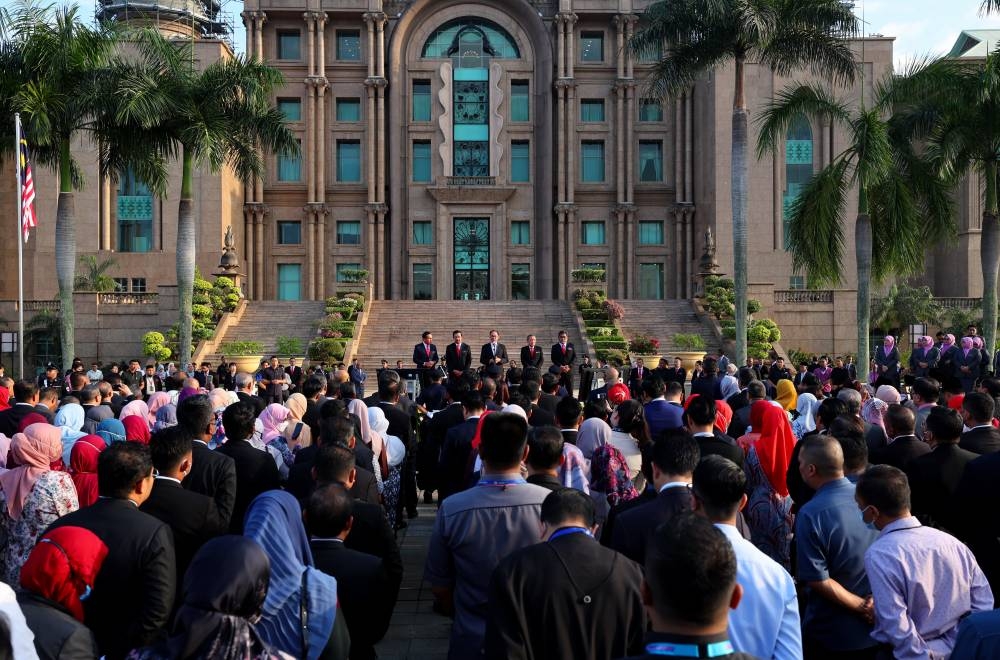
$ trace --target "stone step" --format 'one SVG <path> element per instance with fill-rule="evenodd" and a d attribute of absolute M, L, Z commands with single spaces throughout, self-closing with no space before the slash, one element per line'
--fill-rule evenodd
<path fill-rule="evenodd" d="M 668 354 L 673 347 L 672 336 L 678 333 L 697 334 L 705 341 L 707 351 L 717 348 L 717 340 L 709 327 L 704 324 L 696 312 L 690 300 L 681 300 L 655 301 L 619 300 L 624 310 L 624 315 L 619 324 L 626 337 L 643 334 L 659 339 L 661 354 Z"/>

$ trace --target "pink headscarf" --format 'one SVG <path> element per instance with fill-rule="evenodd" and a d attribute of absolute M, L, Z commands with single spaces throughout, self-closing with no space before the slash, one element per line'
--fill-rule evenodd
<path fill-rule="evenodd" d="M 157 391 L 152 394 L 147 402 L 148 412 L 147 418 L 151 427 L 156 421 L 156 413 L 159 408 L 171 402 L 171 398 L 169 393 L 162 391 Z"/>
<path fill-rule="evenodd" d="M 955 345 L 956 339 L 953 334 L 947 334 L 945 340 L 942 344 L 942 351 L 946 350 L 951 347 Z"/>
<path fill-rule="evenodd" d="M 926 351 L 930 350 L 933 346 L 933 338 L 927 335 L 919 337 L 919 342 L 922 347 Z"/>
<path fill-rule="evenodd" d="M 967 356 L 970 351 L 973 347 L 974 343 L 972 337 L 966 336 L 961 339 L 961 344 L 963 351 L 964 356 Z"/>
<path fill-rule="evenodd" d="M 287 420 L 288 416 L 288 410 L 280 404 L 272 403 L 267 406 L 258 418 L 261 422 L 263 427 L 262 439 L 265 444 L 280 436 L 282 432 L 281 424 Z"/>
<path fill-rule="evenodd" d="M 149 409 L 145 401 L 139 400 L 133 400 L 123 407 L 119 416 L 119 420 L 124 422 L 125 419 L 130 416 L 137 416 L 142 418 L 147 424 L 147 430 L 150 425 L 149 421 Z M 155 414 L 152 421 L 155 422 Z"/>
<path fill-rule="evenodd" d="M 364 443 L 370 446 L 376 458 L 381 454 L 383 445 L 382 437 L 378 434 L 373 432 L 369 422 L 367 405 L 359 399 L 350 399 L 348 403 L 348 411 L 358 417 L 360 421 L 362 440 Z"/>
<path fill-rule="evenodd" d="M 882 385 L 878 387 L 875 397 L 889 405 L 900 403 L 901 398 L 899 392 L 895 388 L 890 385 Z"/>
<path fill-rule="evenodd" d="M 27 427 L 24 433 L 16 433 L 11 440 L 10 454 L 18 466 L 0 475 L 0 485 L 6 497 L 8 512 L 11 517 L 16 520 L 20 518 L 25 503 L 35 484 L 42 474 L 50 470 L 50 464 L 61 458 L 63 447 L 61 440 L 62 433 L 59 428 L 48 424 L 36 423 Z"/>
<path fill-rule="evenodd" d="M 973 339 L 973 347 L 977 349 L 983 349 L 985 344 L 983 339 L 976 335 Z"/>
<path fill-rule="evenodd" d="M 895 339 L 892 335 L 888 335 L 884 337 L 884 350 L 886 354 L 892 351 L 895 344 Z"/>

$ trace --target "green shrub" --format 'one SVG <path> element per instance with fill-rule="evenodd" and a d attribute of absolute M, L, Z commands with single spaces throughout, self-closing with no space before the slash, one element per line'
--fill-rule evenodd
<path fill-rule="evenodd" d="M 570 271 L 572 282 L 604 282 L 606 277 L 606 272 L 604 269 L 596 268 L 581 268 Z"/>
<path fill-rule="evenodd" d="M 228 357 L 233 356 L 250 356 L 263 354 L 263 345 L 261 342 L 249 340 L 236 340 L 223 343 L 217 350 Z"/>
<path fill-rule="evenodd" d="M 625 354 L 623 351 L 616 349 L 598 348 L 596 351 L 597 358 L 618 366 L 624 365 L 625 360 Z"/>
<path fill-rule="evenodd" d="M 591 310 L 592 304 L 589 300 L 585 298 L 581 298 L 575 302 L 575 306 L 579 311 L 583 312 Z"/>
<path fill-rule="evenodd" d="M 203 293 L 194 293 L 192 299 L 192 303 L 199 305 L 211 305 L 211 298 L 209 294 Z"/>
<path fill-rule="evenodd" d="M 607 327 L 615 328 L 614 322 L 609 320 L 605 318 L 599 318 L 597 319 L 585 319 L 584 323 L 586 328 Z"/>
<path fill-rule="evenodd" d="M 589 309 L 580 313 L 586 322 L 597 321 L 604 321 L 611 323 L 607 318 L 607 316 L 602 309 Z"/>
<path fill-rule="evenodd" d="M 208 294 L 212 289 L 212 283 L 201 278 L 200 274 L 196 273 L 193 285 L 193 289 L 194 293 Z"/>
<path fill-rule="evenodd" d="M 166 345 L 166 339 L 161 332 L 151 331 L 144 334 L 142 338 L 142 347 L 143 355 L 149 357 L 158 362 L 168 360 L 171 356 L 172 352 Z"/>
<path fill-rule="evenodd" d="M 310 342 L 308 350 L 309 359 L 315 362 L 322 362 L 335 363 L 343 360 L 346 349 L 346 342 L 340 339 L 324 338 L 317 338 Z"/>
<path fill-rule="evenodd" d="M 617 334 L 617 329 L 612 327 L 591 327 L 587 329 L 587 334 L 592 338 L 609 338 Z"/>
<path fill-rule="evenodd" d="M 301 355 L 303 351 L 302 346 L 302 342 L 298 337 L 280 336 L 276 340 L 276 354 L 286 356 L 297 356 Z"/>
<path fill-rule="evenodd" d="M 192 304 L 192 316 L 196 319 L 211 319 L 212 315 L 212 308 L 206 304 Z"/>
<path fill-rule="evenodd" d="M 701 336 L 696 334 L 677 333 L 672 336 L 672 342 L 676 349 L 683 351 L 698 351 L 706 349 L 704 340 Z"/>

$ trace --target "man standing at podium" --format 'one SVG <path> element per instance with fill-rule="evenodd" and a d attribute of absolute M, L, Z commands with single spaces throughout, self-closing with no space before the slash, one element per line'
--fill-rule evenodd
<path fill-rule="evenodd" d="M 527 345 L 520 348 L 520 358 L 522 367 L 530 367 L 540 368 L 544 358 L 541 347 L 536 346 L 536 339 L 535 335 L 527 335 Z"/>
<path fill-rule="evenodd" d="M 454 342 L 446 347 L 445 363 L 449 378 L 458 379 L 465 371 L 471 367 L 471 348 L 462 342 L 463 336 L 461 330 L 455 330 L 453 333 Z"/>
<path fill-rule="evenodd" d="M 432 342 L 432 334 L 429 330 L 422 333 L 422 342 L 417 344 L 414 348 L 412 359 L 417 368 L 421 370 L 422 379 L 422 383 L 425 387 L 429 382 L 428 372 L 435 367 L 439 361 L 439 358 L 436 346 Z"/>
<path fill-rule="evenodd" d="M 498 331 L 492 329 L 489 334 L 490 342 L 483 345 L 481 349 L 480 362 L 485 368 L 486 374 L 492 378 L 498 378 L 502 373 L 503 369 L 503 365 L 509 361 L 505 345 L 499 342 L 500 337 Z"/>

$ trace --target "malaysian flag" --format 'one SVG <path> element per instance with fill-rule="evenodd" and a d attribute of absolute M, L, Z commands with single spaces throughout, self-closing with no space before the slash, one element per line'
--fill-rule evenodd
<path fill-rule="evenodd" d="M 21 177 L 20 181 L 21 217 L 21 226 L 24 242 L 28 241 L 30 229 L 38 226 L 34 207 L 35 193 L 26 140 L 21 138 L 19 146 L 20 172 Z"/>

